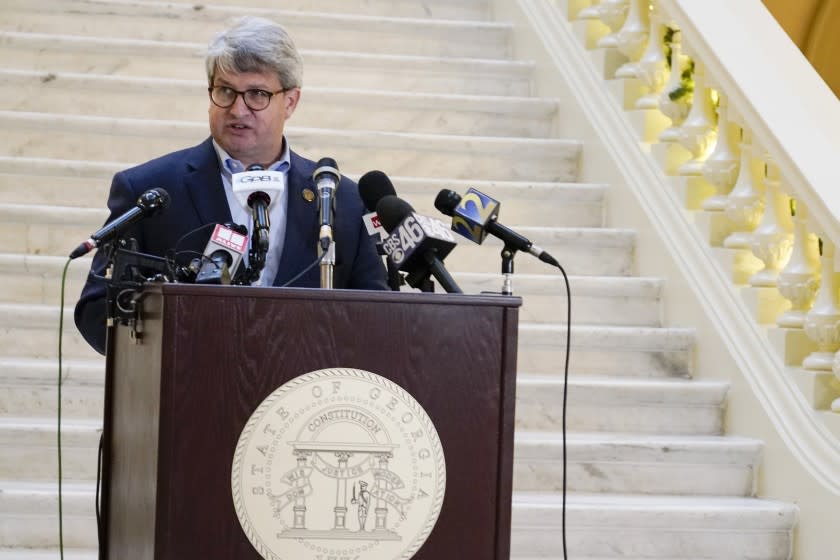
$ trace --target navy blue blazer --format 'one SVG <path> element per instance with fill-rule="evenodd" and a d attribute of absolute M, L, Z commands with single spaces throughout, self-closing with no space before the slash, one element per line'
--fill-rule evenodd
<path fill-rule="evenodd" d="M 142 220 L 124 236 L 136 238 L 141 252 L 162 256 L 172 252 L 180 239 L 178 250 L 202 253 L 212 231 L 208 228 L 182 239 L 188 233 L 206 224 L 225 223 L 232 220 L 221 177 L 217 155 L 209 138 L 197 146 L 169 154 L 116 174 L 112 183 L 108 201 L 110 211 L 109 222 L 136 205 L 137 198 L 149 188 L 162 187 L 170 196 L 170 205 L 155 216 Z M 343 177 L 336 192 L 334 235 L 336 247 L 336 264 L 334 270 L 334 288 L 387 290 L 386 272 L 375 246 L 365 231 L 362 219 L 365 209 L 358 193 L 357 184 Z M 283 285 L 317 259 L 318 218 L 317 201 L 308 202 L 301 194 L 304 189 L 316 190 L 312 176 L 316 163 L 291 152 L 291 163 L 288 175 L 288 213 L 284 246 L 278 270 L 273 285 Z M 105 352 L 105 286 L 101 280 L 89 277 L 75 309 L 75 323 L 85 339 L 100 353 Z M 293 285 L 297 287 L 320 287 L 320 268 L 316 266 Z M 104 273 L 107 255 L 100 250 L 93 258 L 91 272 L 99 277 Z"/>

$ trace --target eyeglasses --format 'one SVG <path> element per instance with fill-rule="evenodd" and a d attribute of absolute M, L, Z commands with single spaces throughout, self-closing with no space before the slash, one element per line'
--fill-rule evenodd
<path fill-rule="evenodd" d="M 285 88 L 274 92 L 258 89 L 251 89 L 244 91 L 239 91 L 227 86 L 216 86 L 208 88 L 208 90 L 211 101 L 217 106 L 221 108 L 229 108 L 235 103 L 237 96 L 241 95 L 246 106 L 253 111 L 260 111 L 267 108 L 273 96 L 291 90 Z"/>

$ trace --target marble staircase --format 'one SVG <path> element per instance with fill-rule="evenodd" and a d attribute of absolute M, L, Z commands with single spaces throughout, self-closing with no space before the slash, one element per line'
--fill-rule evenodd
<path fill-rule="evenodd" d="M 231 16 L 255 12 L 284 22 L 301 48 L 305 65 L 303 99 L 287 130 L 293 148 L 312 159 L 332 155 L 351 178 L 378 167 L 392 177 L 398 193 L 424 213 L 441 217 L 431 205 L 439 189 L 474 186 L 502 200 L 502 219 L 559 258 L 570 275 L 573 313 L 569 408 L 568 539 L 571 559 L 789 559 L 797 513 L 795 506 L 755 497 L 763 442 L 724 433 L 728 384 L 694 379 L 695 336 L 692 326 L 663 323 L 663 279 L 637 276 L 634 230 L 604 220 L 610 185 L 578 183 L 581 141 L 556 135 L 565 113 L 563 100 L 533 96 L 534 63 L 511 58 L 512 25 L 495 21 L 487 0 L 287 0 L 279 10 L 270 0 L 208 0 L 200 4 L 135 0 L 6 0 L 0 9 L 0 237 L 6 241 L 0 259 L 0 560 L 58 558 L 55 422 L 59 288 L 66 253 L 102 223 L 110 176 L 123 167 L 202 140 L 207 134 L 203 46 Z M 561 276 L 525 254 L 517 259 L 514 291 L 525 300 L 520 316 L 512 555 L 517 560 L 561 559 L 561 427 L 566 298 Z M 96 539 L 93 512 L 96 447 L 101 427 L 103 360 L 84 343 L 72 323 L 72 310 L 90 261 L 84 257 L 69 267 L 65 313 L 63 395 L 65 557 L 72 560 L 95 559 Z M 483 247 L 461 242 L 445 263 L 468 292 L 500 289 L 498 243 L 489 240 Z"/>

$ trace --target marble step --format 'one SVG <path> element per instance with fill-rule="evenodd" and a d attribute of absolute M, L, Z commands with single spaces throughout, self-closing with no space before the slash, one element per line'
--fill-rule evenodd
<path fill-rule="evenodd" d="M 668 435 L 697 435 L 714 436 L 723 434 L 726 400 L 729 386 L 725 382 L 661 378 L 649 378 L 586 376 L 570 375 L 567 399 L 567 425 L 569 430 L 592 432 L 613 432 Z M 540 375 L 520 371 L 518 375 L 516 405 L 516 429 L 535 431 L 551 431 L 561 429 L 564 384 L 562 375 Z"/>
<path fill-rule="evenodd" d="M 663 283 L 661 279 L 628 277 L 573 276 L 569 278 L 572 297 L 572 325 L 661 326 L 661 302 Z M 521 322 L 555 323 L 564 321 L 566 316 L 566 294 L 564 278 L 560 275 L 551 275 L 547 269 L 545 274 L 515 274 L 512 281 L 513 293 L 523 298 L 523 305 L 520 309 L 519 318 Z M 501 292 L 502 276 L 498 273 L 457 273 L 454 278 L 466 293 Z"/>
<path fill-rule="evenodd" d="M 445 219 L 432 205 L 440 189 L 448 188 L 463 193 L 472 186 L 502 202 L 500 217 L 503 223 L 565 226 L 570 227 L 599 227 L 604 225 L 604 206 L 608 188 L 601 184 L 537 182 L 531 181 L 505 181 L 417 177 L 391 175 L 391 179 L 399 196 L 410 202 L 420 213 Z M 104 208 L 113 175 L 129 165 L 123 163 L 0 156 L 0 203 L 50 205 L 97 208 Z M 369 169 L 358 169 L 358 163 L 350 161 L 342 168 L 342 172 L 355 181 Z"/>
<path fill-rule="evenodd" d="M 570 557 L 595 556 L 606 558 L 641 557 L 652 558 L 729 558 L 788 559 L 790 553 L 793 529 L 798 517 L 798 508 L 793 505 L 751 498 L 624 495 L 570 493 L 567 502 L 567 533 Z M 0 540 L 5 546 L 54 547 L 57 543 L 57 491 L 55 483 L 11 483 L 0 483 Z M 512 557 L 556 557 L 561 545 L 561 501 L 558 493 L 514 492 L 512 513 Z M 65 545 L 74 548 L 93 548 L 97 545 L 93 512 L 94 490 L 91 483 L 67 483 L 63 491 L 65 535 Z"/>
<path fill-rule="evenodd" d="M 605 432 L 643 437 L 713 436 L 721 434 L 727 384 L 718 382 L 616 379 L 572 377 L 569 384 L 568 430 L 580 432 Z M 40 459 L 31 463 L 35 468 L 17 461 L 5 462 L 0 457 L 0 479 L 20 475 L 31 480 L 54 476 L 55 417 L 57 409 L 57 366 L 55 360 L 0 358 L 1 378 L 0 412 L 6 419 L 0 419 L 0 446 L 19 441 L 19 450 L 28 457 Z M 75 456 L 65 467 L 66 477 L 73 479 L 92 479 L 95 465 L 90 459 L 95 452 L 103 405 L 104 360 L 76 360 L 64 363 L 65 376 L 62 386 L 62 406 L 63 426 Z M 517 430 L 541 434 L 548 438 L 562 426 L 562 381 L 551 377 L 520 374 L 517 384 Z"/>
<path fill-rule="evenodd" d="M 577 276 L 569 279 L 573 298 L 573 325 L 594 324 L 632 326 L 660 326 L 662 281 L 657 279 L 626 277 L 601 277 Z M 0 302 L 56 305 L 60 302 L 62 273 L 66 262 L 65 257 L 0 253 Z M 524 299 L 519 316 L 521 321 L 547 323 L 558 322 L 565 317 L 565 286 L 561 276 L 526 274 L 516 274 L 513 281 L 514 293 Z M 459 273 L 454 278 L 465 293 L 500 292 L 503 280 L 501 274 Z M 64 291 L 66 306 L 73 306 L 84 284 L 90 265 L 89 256 L 71 262 Z"/>
<path fill-rule="evenodd" d="M 568 424 L 571 430 L 650 433 L 718 435 L 722 433 L 725 401 L 729 386 L 725 383 L 662 378 L 608 378 L 596 375 L 581 375 L 574 372 L 569 381 Z M 0 398 L 0 412 L 13 416 L 35 418 L 56 414 L 57 361 L 53 358 L 3 357 L 0 361 L 0 384 L 5 388 Z M 553 430 L 562 425 L 563 382 L 559 371 L 552 374 L 534 374 L 520 371 L 517 389 L 517 428 L 531 430 Z M 64 415 L 69 418 L 88 418 L 99 417 L 103 408 L 104 359 L 95 354 L 92 359 L 64 358 L 63 408 Z"/>
<path fill-rule="evenodd" d="M 0 542 L 5 547 L 20 547 L 43 548 L 58 546 L 58 489 L 56 481 L 42 482 L 0 481 Z M 63 508 L 64 546 L 72 548 L 93 548 L 97 546 L 96 525 L 94 507 L 95 494 L 93 482 L 68 482 L 63 484 L 62 494 Z"/>
<path fill-rule="evenodd" d="M 383 53 L 368 53 L 301 49 L 301 55 L 305 62 L 304 86 L 334 87 L 341 84 L 352 84 L 354 88 L 431 93 L 528 96 L 532 93 L 531 80 L 535 65 L 531 62 L 457 57 L 412 56 Z M 153 41 L 69 35 L 0 31 L 0 67 L 41 71 L 142 76 L 196 80 L 206 80 L 204 65 L 205 43 Z"/>
<path fill-rule="evenodd" d="M 470 136 L 548 137 L 555 131 L 559 100 L 528 97 L 464 95 L 307 86 L 291 123 L 302 127 L 380 130 L 385 131 L 448 134 Z M 53 113 L 93 116 L 206 122 L 209 103 L 206 80 L 163 79 L 149 76 L 130 77 L 95 74 L 0 69 L 0 109 L 37 112 L 47 108 Z"/>
<path fill-rule="evenodd" d="M 27 359 L 56 359 L 58 355 L 59 332 L 58 334 L 59 318 L 58 306 L 5 303 L 0 305 L 0 356 L 14 356 Z M 97 359 L 100 355 L 89 347 L 77 330 L 73 321 L 72 308 L 64 312 L 63 342 L 62 347 L 64 357 L 68 359 Z"/>
<path fill-rule="evenodd" d="M 165 41 L 186 41 L 207 43 L 232 20 L 243 15 L 256 15 L 267 17 L 284 25 L 299 49 L 344 50 L 413 55 L 448 56 L 502 59 L 510 55 L 509 41 L 512 25 L 485 21 L 445 20 L 429 18 L 397 18 L 386 16 L 297 11 L 285 9 L 257 9 L 241 6 L 209 5 L 198 11 L 192 3 L 181 2 L 99 1 L 94 3 L 86 0 L 6 0 L 0 29 L 10 31 L 100 36 Z"/>
<path fill-rule="evenodd" d="M 5 450 L 0 459 L 0 480 L 50 481 L 58 481 L 57 432 L 57 418 L 18 418 L 3 415 L 0 419 L 0 447 Z M 97 469 L 97 452 L 102 428 L 101 421 L 89 419 L 69 419 L 63 418 L 61 430 L 62 438 L 62 477 L 64 481 L 95 481 Z"/>
<path fill-rule="evenodd" d="M 60 560 L 58 549 L 0 548 L 0 560 Z M 98 551 L 91 549 L 69 549 L 65 548 L 64 557 L 65 560 L 98 560 Z M 526 558 L 518 556 L 511 557 L 511 560 L 561 560 L 561 556 L 553 555 L 537 558 Z M 607 560 L 603 557 L 596 558 L 587 556 L 588 557 L 578 557 L 574 560 Z M 621 560 L 651 560 L 648 558 L 627 557 L 623 556 Z M 709 559 L 689 558 L 683 556 L 679 560 L 707 560 Z M 741 559 L 730 559 L 733 560 L 743 560 Z"/>
<path fill-rule="evenodd" d="M 586 492 L 651 493 L 697 495 L 732 495 L 745 496 L 754 494 L 755 473 L 761 460 L 762 445 L 759 441 L 733 437 L 647 435 L 619 433 L 591 433 L 571 432 L 567 439 L 570 490 Z M 0 457 L 0 480 L 48 481 L 57 479 L 56 418 L 30 418 L 2 417 L 0 421 L 0 446 L 9 450 Z M 562 435 L 557 432 L 532 432 L 517 430 L 513 486 L 518 490 L 560 491 L 562 487 Z M 96 475 L 96 456 L 102 425 L 98 420 L 64 418 L 62 422 L 62 471 L 64 481 L 94 480 Z"/>
<path fill-rule="evenodd" d="M 39 304 L 57 305 L 60 303 L 62 274 L 67 260 L 65 257 L 43 256 L 20 254 L 0 254 L 0 303 Z M 90 267 L 90 256 L 85 256 L 71 262 L 67 275 L 67 281 L 64 288 L 65 304 L 72 307 L 78 298 Z"/>
<path fill-rule="evenodd" d="M 606 559 L 644 558 L 661 560 L 678 558 L 787 560 L 791 557 L 793 533 L 799 514 L 798 506 L 775 501 L 733 497 L 706 497 L 591 494 L 569 494 L 567 506 L 567 544 L 570 558 L 591 556 Z M 561 495 L 557 493 L 514 493 L 512 513 L 512 557 L 556 558 L 562 555 Z"/>
<path fill-rule="evenodd" d="M 389 174 L 465 179 L 546 181 L 570 182 L 576 180 L 581 143 L 575 140 L 462 136 L 362 130 L 342 130 L 331 128 L 309 128 L 288 126 L 286 133 L 295 151 L 316 161 L 327 154 L 338 162 L 363 162 L 366 168 L 379 168 Z M 0 139 L 0 154 L 10 156 L 131 162 L 146 160 L 199 143 L 209 136 L 208 124 L 204 122 L 173 121 L 65 115 L 0 110 L 0 127 L 7 131 Z"/>
<path fill-rule="evenodd" d="M 482 20 L 491 19 L 492 12 L 487 0 L 459 0 L 455 2 L 448 0 L 425 0 L 421 3 L 411 0 L 284 0 L 281 5 L 287 10 L 332 13 L 421 18 Z M 250 10 L 276 9 L 278 4 L 277 0 L 203 0 L 200 5 L 204 9 L 217 6 L 245 6 Z M 164 7 L 168 6 L 169 2 L 159 0 L 148 3 Z"/>
<path fill-rule="evenodd" d="M 57 548 L 52 549 L 46 548 L 39 549 L 27 548 L 0 548 L 0 560 L 61 560 L 61 556 Z M 99 560 L 98 551 L 94 549 L 69 549 L 65 547 L 63 555 L 64 560 Z"/>
<path fill-rule="evenodd" d="M 572 330 L 572 348 L 570 374 L 577 376 L 599 376 L 613 375 L 629 379 L 650 378 L 687 378 L 691 376 L 694 341 L 694 332 L 690 329 L 635 327 L 575 326 Z M 7 356 L 14 364 L 17 359 L 34 360 L 38 365 L 37 359 L 55 360 L 57 356 L 58 331 L 58 306 L 14 304 L 0 304 L 0 356 Z M 518 371 L 529 374 L 562 377 L 565 353 L 565 326 L 522 322 L 519 329 L 518 358 Z M 65 314 L 63 349 L 65 359 L 97 361 L 101 359 L 79 335 L 72 321 L 72 309 L 66 309 Z M 93 410 L 102 410 L 97 400 L 90 406 L 88 398 L 102 398 L 98 391 L 89 396 L 84 390 L 79 399 L 80 415 L 88 414 L 86 407 L 93 406 Z M 21 406 L 14 396 L 7 395 L 6 411 L 18 416 L 25 413 L 20 410 L 11 408 Z M 42 367 L 47 368 L 46 384 L 53 385 L 51 361 L 45 361 Z M 52 407 L 55 400 L 50 396 L 40 396 L 41 400 Z M 24 374 L 44 375 L 27 369 Z M 22 391 L 33 391 L 24 383 Z M 715 407 L 706 401 L 703 406 Z M 555 385 L 553 390 L 556 395 L 559 388 Z"/>
<path fill-rule="evenodd" d="M 695 334 L 692 328 L 662 328 L 599 326 L 580 325 L 572 327 L 571 336 L 570 375 L 615 376 L 629 378 L 688 378 L 692 377 Z M 520 323 L 518 334 L 518 349 L 517 372 L 539 375 L 563 376 L 566 341 L 568 328 L 563 324 Z"/>
<path fill-rule="evenodd" d="M 673 365 L 690 353 L 691 337 L 685 332 L 681 357 L 668 337 L 678 338 L 667 329 L 649 329 L 643 333 L 636 333 L 630 328 L 623 329 L 623 338 L 640 348 L 634 351 L 598 348 L 600 338 L 618 340 L 615 327 L 576 327 L 573 332 L 583 331 L 582 336 L 572 336 L 576 343 L 572 355 L 569 410 L 570 429 L 587 430 L 654 432 L 677 434 L 695 433 L 711 435 L 721 433 L 727 385 L 715 382 L 690 382 L 666 378 L 672 371 L 658 371 L 656 359 L 667 353 Z M 1 304 L 0 317 L 16 327 L 9 330 L 29 340 L 4 342 L 0 372 L 0 413 L 18 417 L 40 417 L 54 414 L 56 410 L 57 342 L 56 307 Z M 559 339 L 553 347 L 535 347 L 526 335 L 543 326 L 525 323 L 520 328 L 517 426 L 529 430 L 552 430 L 561 424 L 563 348 Z M 81 338 L 72 324 L 72 309 L 65 312 L 64 364 L 66 380 L 63 386 L 63 411 L 67 418 L 99 417 L 102 410 L 104 362 Z M 603 378 L 602 371 L 626 377 L 617 379 Z M 684 363 L 682 375 L 686 375 L 690 365 Z"/>
<path fill-rule="evenodd" d="M 632 273 L 635 236 L 634 231 L 605 228 L 578 228 L 519 226 L 509 225 L 557 258 L 569 275 L 594 276 L 627 276 Z M 0 205 L 0 238 L 17 239 L 16 243 L 8 248 L 10 254 L 50 255 L 57 256 L 67 255 L 101 225 L 107 217 L 106 211 L 94 209 L 28 205 Z M 451 272 L 477 272 L 495 274 L 499 272 L 502 243 L 494 238 L 488 238 L 481 246 L 462 238 L 457 238 L 457 245 L 447 258 L 446 265 Z M 528 254 L 518 254 L 515 260 L 515 270 L 522 274 L 560 274 L 551 267 Z"/>
<path fill-rule="evenodd" d="M 567 437 L 568 490 L 575 492 L 723 496 L 751 496 L 755 494 L 756 474 L 762 456 L 763 442 L 753 439 L 729 437 L 700 437 L 599 433 L 570 433 Z M 519 491 L 562 491 L 562 433 L 516 432 L 514 471 L 514 488 Z"/>

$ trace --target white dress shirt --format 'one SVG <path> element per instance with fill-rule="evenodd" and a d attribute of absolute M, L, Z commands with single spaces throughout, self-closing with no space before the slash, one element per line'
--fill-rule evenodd
<path fill-rule="evenodd" d="M 258 280 L 251 285 L 258 286 L 271 286 L 278 270 L 284 244 L 287 219 L 288 197 L 288 171 L 290 167 L 290 150 L 287 142 L 284 138 L 283 151 L 279 160 L 268 166 L 268 170 L 281 171 L 286 176 L 285 187 L 281 193 L 273 198 L 269 207 L 269 249 L 264 267 Z M 244 165 L 239 161 L 231 157 L 214 139 L 213 144 L 219 159 L 222 181 L 232 218 L 234 223 L 245 225 L 251 234 L 253 227 L 253 221 L 251 210 L 240 203 L 233 193 L 231 180 L 232 174 L 245 171 Z M 244 267 L 248 261 L 247 253 L 244 257 Z"/>

